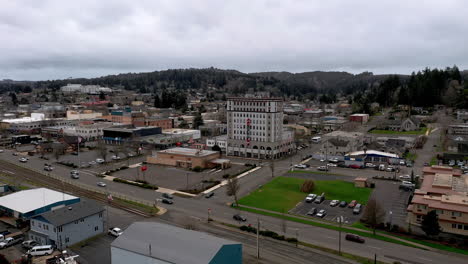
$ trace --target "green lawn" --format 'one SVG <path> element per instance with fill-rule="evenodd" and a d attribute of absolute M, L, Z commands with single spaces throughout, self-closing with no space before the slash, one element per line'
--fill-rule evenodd
<path fill-rule="evenodd" d="M 408 160 L 410 160 L 414 162 L 417 158 L 417 154 L 416 153 L 408 152 L 405 156 L 404 154 L 404 158 Z"/>
<path fill-rule="evenodd" d="M 369 133 L 378 134 L 389 134 L 408 135 L 416 135 L 425 134 L 428 128 L 424 127 L 417 131 L 400 131 L 384 130 L 380 130 L 376 129 L 369 131 Z"/>
<path fill-rule="evenodd" d="M 431 165 L 438 165 L 438 161 L 437 156 L 433 156 L 430 161 L 429 164 L 429 165 L 433 166 Z"/>
<path fill-rule="evenodd" d="M 307 194 L 300 192 L 300 188 L 305 179 L 286 177 L 278 177 L 238 201 L 243 205 L 279 212 L 286 212 L 295 207 L 296 204 L 304 199 Z M 317 194 L 325 193 L 326 199 L 333 199 L 349 201 L 356 200 L 360 203 L 366 204 L 372 189 L 366 188 L 356 188 L 353 183 L 336 180 L 325 181 L 324 179 L 315 181 L 315 188 L 313 192 Z"/>

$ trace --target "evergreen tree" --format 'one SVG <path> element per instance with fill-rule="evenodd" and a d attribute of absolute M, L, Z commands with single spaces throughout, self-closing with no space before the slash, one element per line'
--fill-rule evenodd
<path fill-rule="evenodd" d="M 439 234 L 441 230 L 439 223 L 437 214 L 435 210 L 431 210 L 433 211 L 428 212 L 426 216 L 424 217 L 422 222 L 421 225 L 421 229 L 429 236 L 435 236 Z"/>
<path fill-rule="evenodd" d="M 159 108 L 160 108 L 161 103 L 160 100 L 159 96 L 156 94 L 154 100 L 154 107 Z"/>
<path fill-rule="evenodd" d="M 198 112 L 198 113 L 195 117 L 193 123 L 193 127 L 194 129 L 198 129 L 199 127 L 200 126 L 204 124 L 202 116 L 200 112 Z"/>

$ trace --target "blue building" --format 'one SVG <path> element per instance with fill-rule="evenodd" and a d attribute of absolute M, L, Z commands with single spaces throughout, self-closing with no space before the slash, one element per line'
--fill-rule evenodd
<path fill-rule="evenodd" d="M 122 235 L 112 242 L 111 247 L 111 264 L 146 263 L 156 263 L 160 264 L 164 263 L 181 264 L 242 264 L 242 244 L 237 242 L 215 237 L 205 233 L 184 229 L 169 225 L 153 222 L 136 222 L 126 229 Z"/>
<path fill-rule="evenodd" d="M 0 198 L 0 211 L 2 211 L 8 216 L 16 218 L 28 219 L 34 216 L 51 210 L 57 208 L 73 204 L 79 202 L 80 198 L 60 192 L 45 188 L 37 188 L 35 189 L 25 190 L 17 192 L 1 197 Z"/>
<path fill-rule="evenodd" d="M 43 245 L 53 245 L 62 250 L 72 245 L 104 232 L 104 220 L 105 218 L 103 205 L 91 200 L 83 200 L 74 204 L 49 211 L 33 217 L 30 222 L 31 229 L 28 234 L 29 239 L 34 240 Z"/>

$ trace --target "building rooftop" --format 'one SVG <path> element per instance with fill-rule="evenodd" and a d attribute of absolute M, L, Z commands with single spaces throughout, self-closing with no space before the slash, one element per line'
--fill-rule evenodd
<path fill-rule="evenodd" d="M 398 158 L 400 157 L 396 154 L 390 153 L 374 150 L 368 150 L 366 151 L 358 151 L 352 152 L 347 154 L 347 156 L 354 156 L 371 155 L 375 155 L 387 157 L 392 158 Z"/>
<path fill-rule="evenodd" d="M 80 219 L 89 216 L 94 215 L 100 212 L 104 211 L 103 206 L 97 202 L 92 200 L 81 200 L 80 202 L 53 210 L 49 211 L 37 216 L 44 219 L 55 226 L 60 226 Z"/>
<path fill-rule="evenodd" d="M 217 151 L 203 150 L 189 148 L 175 147 L 177 148 L 173 148 L 159 151 L 156 153 L 161 153 L 176 154 L 181 155 L 201 157 L 210 155 L 218 153 Z"/>
<path fill-rule="evenodd" d="M 14 193 L 1 197 L 0 198 L 0 206 L 11 209 L 12 210 L 24 214 L 49 205 L 66 200 L 79 199 L 79 198 L 71 195 L 45 188 L 37 188 L 35 189 L 25 190 Z"/>
<path fill-rule="evenodd" d="M 124 233 L 112 242 L 111 247 L 125 250 L 157 259 L 170 263 L 179 263 L 190 264 L 209 263 L 218 252 L 223 245 L 236 245 L 241 244 L 236 242 L 212 236 L 208 234 L 196 231 L 188 230 L 173 226 L 155 222 L 135 222 L 126 229 Z"/>

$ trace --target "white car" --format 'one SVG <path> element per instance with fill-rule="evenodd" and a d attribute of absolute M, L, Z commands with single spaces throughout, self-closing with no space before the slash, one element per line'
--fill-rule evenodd
<path fill-rule="evenodd" d="M 0 153 L 3 153 L 5 151 L 2 149 L 0 149 Z"/>
<path fill-rule="evenodd" d="M 337 206 L 340 202 L 339 200 L 333 200 L 330 202 L 330 206 L 335 207 L 333 206 Z"/>
<path fill-rule="evenodd" d="M 406 164 L 404 160 L 400 160 L 399 163 L 401 165 L 405 165 Z"/>
<path fill-rule="evenodd" d="M 399 178 L 401 180 L 407 180 L 407 181 L 411 180 L 411 176 L 409 175 L 400 175 Z"/>
<path fill-rule="evenodd" d="M 316 215 L 318 217 L 322 218 L 326 215 L 326 211 L 323 209 L 319 211 Z"/>
<path fill-rule="evenodd" d="M 316 194 L 310 194 L 306 197 L 305 202 L 310 203 L 314 201 L 317 196 Z"/>
<path fill-rule="evenodd" d="M 327 166 L 330 167 L 337 167 L 337 164 L 332 163 L 328 163 Z"/>
<path fill-rule="evenodd" d="M 106 187 L 106 183 L 102 182 L 97 182 L 97 186 L 102 187 Z"/>
<path fill-rule="evenodd" d="M 325 162 L 325 159 L 320 159 L 320 162 Z"/>
<path fill-rule="evenodd" d="M 302 164 L 298 164 L 294 165 L 295 168 L 304 169 L 308 168 L 307 167 L 306 165 Z"/>
<path fill-rule="evenodd" d="M 120 157 L 115 155 L 111 157 L 113 158 L 111 159 L 115 160 L 119 160 L 122 158 Z"/>
<path fill-rule="evenodd" d="M 28 158 L 23 157 L 18 160 L 21 162 L 26 163 L 28 160 Z"/>
<path fill-rule="evenodd" d="M 407 188 L 414 189 L 415 185 L 416 184 L 414 184 L 409 181 L 402 181 L 400 185 L 400 188 Z"/>
<path fill-rule="evenodd" d="M 374 168 L 378 166 L 372 163 L 367 163 L 366 162 L 365 167 L 370 168 Z"/>
<path fill-rule="evenodd" d="M 105 162 L 104 159 L 102 159 L 98 158 L 97 160 L 96 158 L 96 163 L 97 163 L 101 164 Z"/>
<path fill-rule="evenodd" d="M 109 229 L 108 234 L 113 236 L 116 237 L 117 237 L 123 234 L 123 232 L 120 228 L 116 227 L 113 227 Z"/>

